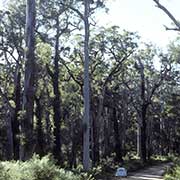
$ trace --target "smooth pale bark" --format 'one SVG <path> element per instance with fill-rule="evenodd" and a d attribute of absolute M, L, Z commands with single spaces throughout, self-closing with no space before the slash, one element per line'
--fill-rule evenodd
<path fill-rule="evenodd" d="M 34 87 L 35 67 L 35 17 L 35 0 L 27 0 L 26 5 L 26 16 L 25 37 L 26 44 L 25 53 L 25 74 L 24 85 L 23 104 L 24 116 L 23 118 L 22 129 L 24 136 L 23 144 L 21 148 L 21 154 L 20 152 L 21 158 L 22 160 L 28 159 L 32 156 L 33 146 L 33 119 L 34 99 Z"/>
<path fill-rule="evenodd" d="M 89 0 L 84 0 L 85 9 L 84 14 L 84 22 L 85 30 L 84 49 L 84 90 L 84 109 L 83 128 L 83 167 L 85 171 L 91 170 L 90 169 L 90 126 L 90 92 L 89 73 L 89 21 L 88 16 L 89 18 L 89 13 L 90 7 Z"/>

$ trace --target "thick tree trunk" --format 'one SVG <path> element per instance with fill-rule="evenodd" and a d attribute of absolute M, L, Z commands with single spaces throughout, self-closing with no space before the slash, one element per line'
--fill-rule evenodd
<path fill-rule="evenodd" d="M 153 152 L 152 147 L 152 137 L 153 139 L 152 132 L 152 121 L 150 118 L 147 125 L 147 155 L 148 161 L 149 161 Z"/>
<path fill-rule="evenodd" d="M 45 124 L 46 128 L 45 126 L 46 131 L 45 129 L 46 133 L 45 140 L 46 144 L 45 148 L 47 153 L 53 152 L 52 151 L 52 137 L 51 139 L 52 135 L 51 128 L 50 116 L 50 112 L 47 110 L 45 110 Z"/>
<path fill-rule="evenodd" d="M 60 102 L 59 90 L 57 90 L 57 83 L 54 83 L 54 88 L 55 88 L 54 90 L 55 96 L 53 104 L 54 118 L 53 116 L 54 122 L 54 145 L 53 152 L 54 156 L 58 161 L 59 165 L 62 161 L 62 157 L 61 144 L 61 131 L 60 129 L 61 119 Z"/>
<path fill-rule="evenodd" d="M 42 157 L 44 154 L 45 156 L 44 147 L 44 140 L 43 142 L 44 136 L 42 124 L 42 110 L 43 112 L 42 106 L 40 100 L 40 98 L 35 97 L 36 105 L 36 109 L 35 113 L 37 118 L 37 135 L 36 133 L 37 143 L 36 152 Z"/>
<path fill-rule="evenodd" d="M 140 120 L 141 121 L 140 124 L 140 138 L 141 152 L 140 156 L 141 154 L 141 159 L 144 164 L 146 161 L 146 154 L 147 156 L 146 147 L 146 139 L 147 141 L 146 134 L 146 114 L 148 105 L 146 101 L 147 101 L 145 95 L 145 82 L 144 67 L 140 59 L 139 58 L 139 63 L 140 67 L 139 71 L 141 76 L 141 99 Z"/>
<path fill-rule="evenodd" d="M 141 125 L 138 121 L 137 126 L 137 153 L 138 157 L 142 157 L 141 146 L 141 128 L 140 127 Z"/>
<path fill-rule="evenodd" d="M 19 70 L 19 68 L 17 68 L 17 72 L 15 79 L 15 88 L 14 92 L 15 96 L 14 100 L 15 102 L 15 109 L 12 122 L 13 135 L 13 139 L 14 155 L 14 159 L 17 160 L 19 159 L 19 153 L 20 141 L 19 137 L 20 133 L 19 125 L 20 125 L 19 123 L 18 114 L 21 109 L 21 83 L 20 85 L 21 78 L 21 74 Z"/>
<path fill-rule="evenodd" d="M 142 123 L 140 129 L 141 135 L 140 133 L 141 139 L 140 138 L 141 142 L 141 159 L 144 164 L 146 161 L 146 157 L 147 153 L 146 148 L 146 140 L 147 142 L 146 133 L 146 109 L 147 109 L 145 105 L 143 105 L 142 108 L 142 115 L 141 113 L 142 119 Z"/>
<path fill-rule="evenodd" d="M 72 167 L 76 168 L 77 167 L 76 156 L 77 158 L 77 153 L 79 142 L 79 135 L 76 128 L 77 128 L 74 123 L 76 122 L 72 122 L 72 126 L 71 130 L 72 134 L 72 142 L 71 155 L 69 160 L 70 168 L 74 168 Z"/>
<path fill-rule="evenodd" d="M 112 147 L 110 150 L 109 141 L 109 119 L 105 118 L 102 118 L 101 121 L 101 125 L 102 127 L 101 132 L 102 136 L 101 134 L 102 138 L 101 139 L 102 158 L 107 158 L 111 153 L 111 151 Z"/>
<path fill-rule="evenodd" d="M 7 110 L 7 120 L 6 118 L 7 126 L 7 139 L 6 152 L 6 156 L 7 160 L 12 160 L 13 158 L 13 154 L 14 150 L 13 145 L 13 136 L 12 125 L 12 121 L 11 112 L 8 112 Z"/>
<path fill-rule="evenodd" d="M 93 119 L 93 131 L 94 147 L 93 149 L 94 153 L 94 159 L 93 161 L 94 165 L 100 161 L 100 128 L 101 130 L 100 126 L 102 126 L 102 120 L 103 122 L 102 118 L 104 107 L 104 102 L 105 90 L 105 86 L 103 86 L 102 91 L 102 96 L 101 94 L 98 98 L 98 103 L 97 114 Z M 92 110 L 95 111 L 95 109 Z"/>
<path fill-rule="evenodd" d="M 26 7 L 26 33 L 25 38 L 26 42 L 25 57 L 26 60 L 25 65 L 25 76 L 24 85 L 23 106 L 24 114 L 23 121 L 23 125 L 22 129 L 24 136 L 23 144 L 22 146 L 21 153 L 20 153 L 22 157 L 20 158 L 24 160 L 28 159 L 32 156 L 32 152 L 33 148 L 32 147 L 34 142 L 33 139 L 33 119 L 34 99 L 34 91 L 35 61 L 35 39 L 34 35 L 35 25 L 35 0 L 27 0 Z"/>
<path fill-rule="evenodd" d="M 6 160 L 12 160 L 13 158 L 13 151 L 14 153 L 13 144 L 13 138 L 12 121 L 12 115 L 14 114 L 14 110 L 11 106 L 11 104 L 10 104 L 8 99 L 6 93 L 4 94 L 1 89 L 0 87 L 0 94 L 2 98 L 2 102 L 4 103 L 5 116 L 4 115 L 6 127 L 4 131 L 6 135 L 7 141 L 3 144 L 2 142 L 2 148 L 5 145 L 5 154 L 4 152 L 5 156 L 4 155 L 5 159 Z M 1 135 L 1 137 L 3 133 L 1 132 L 2 133 Z"/>
<path fill-rule="evenodd" d="M 94 119 L 93 120 L 93 138 L 94 142 L 93 151 L 93 158 L 94 156 L 93 161 L 93 165 L 95 165 L 100 161 L 100 157 L 99 150 L 100 152 L 99 147 L 99 128 L 98 130 L 99 125 L 96 118 Z"/>
<path fill-rule="evenodd" d="M 75 141 L 74 139 L 72 143 L 71 155 L 70 162 L 69 161 L 70 167 L 70 168 L 74 168 L 72 167 L 76 168 L 77 167 L 76 158 L 77 149 L 76 148 L 77 144 L 76 146 Z"/>
<path fill-rule="evenodd" d="M 90 7 L 89 0 L 84 0 L 85 7 L 84 16 L 85 35 L 84 44 L 84 93 L 84 109 L 83 128 L 83 167 L 85 171 L 91 170 L 90 169 L 90 126 L 90 92 L 89 73 L 89 19 L 88 21 Z"/>
<path fill-rule="evenodd" d="M 163 119 L 164 118 L 160 117 L 159 124 L 159 131 L 160 137 L 159 141 L 160 151 L 160 155 L 163 156 L 165 151 L 164 150 L 164 136 L 162 135 L 164 135 L 163 131 L 164 133 Z"/>
<path fill-rule="evenodd" d="M 59 165 L 62 161 L 62 157 L 61 142 L 61 107 L 61 103 L 59 87 L 59 40 L 60 32 L 59 21 L 59 17 L 57 17 L 56 22 L 56 40 L 55 49 L 54 66 L 54 71 L 52 79 L 53 83 L 54 98 L 53 105 L 53 109 L 54 113 L 53 117 L 54 121 L 54 145 L 53 152 L 54 156 L 58 161 Z"/>
<path fill-rule="evenodd" d="M 92 162 L 94 167 L 97 163 L 98 163 L 100 159 L 99 148 L 99 122 L 97 117 L 98 117 L 96 108 L 98 108 L 93 104 L 91 104 L 91 145 L 92 153 L 91 157 L 92 155 Z M 93 100 L 92 101 L 93 103 Z"/>
<path fill-rule="evenodd" d="M 121 162 L 119 163 L 123 162 L 122 155 L 121 141 L 120 141 L 119 126 L 117 116 L 116 108 L 113 108 L 112 117 L 112 119 L 114 127 L 114 131 L 115 147 L 115 151 L 116 155 L 115 160 L 117 162 Z"/>
<path fill-rule="evenodd" d="M 123 95 L 121 109 L 122 119 L 120 131 L 121 141 L 122 143 L 121 144 L 122 148 L 121 146 L 122 150 L 122 156 L 125 156 L 126 154 L 126 145 L 125 147 L 126 141 L 126 132 L 128 125 L 128 103 L 127 105 L 128 99 L 127 92 L 124 90 L 122 94 Z"/>

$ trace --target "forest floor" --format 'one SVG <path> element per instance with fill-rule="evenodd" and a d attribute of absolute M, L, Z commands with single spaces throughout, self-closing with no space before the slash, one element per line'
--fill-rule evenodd
<path fill-rule="evenodd" d="M 153 166 L 148 167 L 144 169 L 140 170 L 130 173 L 129 173 L 127 178 L 113 177 L 110 178 L 110 177 L 103 179 L 110 180 L 163 180 L 163 176 L 166 171 L 166 170 L 172 166 L 172 163 L 165 163 L 161 164 Z"/>

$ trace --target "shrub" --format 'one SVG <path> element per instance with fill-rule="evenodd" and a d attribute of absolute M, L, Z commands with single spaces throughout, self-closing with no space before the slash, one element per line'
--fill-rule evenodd
<path fill-rule="evenodd" d="M 76 169 L 73 169 L 73 172 L 76 174 L 81 175 L 82 180 L 94 180 L 98 178 L 96 177 L 99 177 L 102 172 L 102 168 L 103 167 L 99 166 L 93 168 L 88 172 L 84 172 L 83 167 L 82 165 L 78 165 Z"/>
<path fill-rule="evenodd" d="M 46 156 L 42 158 L 36 155 L 34 155 L 32 159 L 28 161 L 24 162 L 16 161 L 17 162 L 13 161 L 8 162 L 8 161 L 0 163 L 0 171 L 1 177 L 0 175 L 0 180 L 80 180 L 83 178 L 79 175 L 76 175 L 70 171 L 67 171 L 63 169 L 58 168 L 55 164 L 55 162 L 51 156 Z"/>
<path fill-rule="evenodd" d="M 174 167 L 171 169 L 170 170 L 165 176 L 165 180 L 180 180 L 180 158 L 174 157 L 172 158 L 174 163 Z"/>

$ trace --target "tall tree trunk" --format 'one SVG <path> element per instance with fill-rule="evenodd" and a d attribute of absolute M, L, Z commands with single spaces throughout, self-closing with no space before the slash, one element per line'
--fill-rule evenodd
<path fill-rule="evenodd" d="M 138 155 L 138 157 L 142 157 L 142 155 L 141 154 L 143 153 L 141 152 L 141 128 L 140 128 L 141 124 L 139 122 L 137 123 L 137 155 Z M 138 120 L 139 121 L 139 120 Z"/>
<path fill-rule="evenodd" d="M 46 131 L 45 129 L 46 133 L 45 138 L 46 145 L 45 149 L 47 153 L 53 152 L 51 151 L 52 149 L 52 139 L 51 141 L 52 137 L 51 139 L 52 135 L 51 128 L 50 116 L 50 112 L 47 110 L 45 110 L 45 127 Z"/>
<path fill-rule="evenodd" d="M 146 134 L 146 109 L 147 109 L 145 105 L 142 105 L 142 113 L 141 111 L 142 115 L 141 113 L 142 123 L 140 128 L 140 132 L 141 140 L 140 138 L 141 142 L 140 144 L 141 146 L 141 159 L 144 164 L 146 161 L 146 154 L 147 156 L 146 147 L 146 143 L 147 139 Z"/>
<path fill-rule="evenodd" d="M 59 15 L 56 20 L 56 40 L 55 49 L 54 66 L 54 71 L 52 80 L 53 82 L 54 99 L 53 104 L 54 118 L 53 116 L 54 122 L 54 145 L 53 152 L 54 156 L 58 161 L 59 165 L 62 161 L 62 158 L 61 143 L 61 107 L 60 93 L 59 88 L 59 38 L 60 34 L 59 19 Z"/>
<path fill-rule="evenodd" d="M 91 106 L 90 110 L 91 109 L 90 113 L 91 115 L 91 150 L 92 148 L 91 152 L 92 164 L 94 166 L 98 163 L 100 159 L 99 148 L 99 122 L 97 118 L 98 117 L 97 108 L 97 99 L 95 98 L 93 99 L 91 99 Z"/>
<path fill-rule="evenodd" d="M 113 122 L 112 122 L 108 119 L 111 118 L 111 115 L 109 111 L 112 111 L 106 107 L 102 117 L 104 118 L 101 119 L 101 123 L 102 129 L 101 128 L 102 137 L 101 141 L 102 141 L 104 142 L 100 145 L 103 146 L 103 153 L 102 158 L 106 158 L 105 159 L 110 156 L 113 150 L 111 147 L 111 129 L 113 129 L 114 125 L 113 127 Z"/>
<path fill-rule="evenodd" d="M 5 156 L 6 160 L 12 160 L 13 158 L 13 153 L 14 151 L 13 146 L 14 142 L 13 144 L 13 138 L 12 121 L 12 117 L 13 119 L 12 115 L 14 114 L 14 109 L 9 102 L 9 99 L 7 98 L 7 94 L 2 91 L 0 87 L 0 94 L 2 98 L 2 102 L 4 103 L 5 115 L 5 119 L 6 127 L 5 132 L 6 130 L 7 141 L 5 143 L 5 150 L 6 148 Z"/>
<path fill-rule="evenodd" d="M 141 144 L 141 128 L 142 124 L 141 120 L 141 116 L 137 111 L 137 153 L 138 157 L 142 158 L 140 157 L 142 157 Z"/>
<path fill-rule="evenodd" d="M 12 118 L 11 113 L 13 113 L 8 111 L 10 110 L 7 110 L 7 117 L 6 121 L 7 125 L 7 139 L 6 152 L 6 156 L 7 160 L 12 160 L 13 158 L 13 151 L 14 153 L 13 144 L 13 138 L 12 123 Z"/>
<path fill-rule="evenodd" d="M 122 95 L 123 95 L 121 109 L 122 109 L 121 113 L 122 115 L 122 119 L 120 131 L 121 140 L 122 156 L 125 156 L 126 154 L 126 146 L 125 148 L 126 140 L 126 132 L 128 125 L 128 102 L 127 104 L 128 100 L 128 96 L 126 90 L 123 90 Z"/>
<path fill-rule="evenodd" d="M 77 163 L 76 161 L 78 146 L 79 142 L 79 138 L 76 128 L 78 127 L 75 127 L 75 122 L 72 122 L 72 126 L 71 130 L 72 136 L 72 145 L 70 159 L 69 157 L 69 162 L 70 168 L 74 168 L 72 167 L 76 168 L 77 167 Z"/>
<path fill-rule="evenodd" d="M 141 149 L 141 157 L 140 157 L 143 163 L 147 162 L 146 161 L 146 138 L 147 140 L 146 135 L 146 114 L 148 105 L 146 101 L 145 92 L 145 82 L 144 67 L 140 59 L 138 59 L 140 67 L 139 71 L 141 76 L 141 101 L 140 118 L 141 122 L 139 123 L 140 127 L 140 139 L 141 143 L 140 141 Z"/>
<path fill-rule="evenodd" d="M 121 141 L 120 141 L 119 126 L 117 116 L 116 108 L 113 108 L 112 116 L 111 119 L 113 122 L 114 127 L 114 131 L 115 147 L 115 151 L 116 155 L 115 160 L 117 162 L 123 162 L 122 155 Z"/>
<path fill-rule="evenodd" d="M 14 159 L 17 160 L 19 159 L 19 151 L 20 141 L 19 137 L 20 133 L 19 124 L 18 114 L 21 108 L 21 83 L 20 85 L 21 78 L 21 74 L 18 67 L 17 66 L 17 71 L 15 75 L 15 88 L 14 92 L 15 96 L 14 100 L 15 102 L 15 108 L 12 122 L 13 136 L 13 141 L 14 145 L 13 143 L 14 151 Z"/>
<path fill-rule="evenodd" d="M 84 93 L 84 109 L 83 128 L 83 167 L 85 171 L 88 171 L 90 168 L 90 126 L 90 92 L 89 73 L 89 13 L 90 7 L 89 0 L 84 0 L 85 7 L 84 16 L 85 35 L 84 44 Z"/>
<path fill-rule="evenodd" d="M 93 150 L 94 154 L 92 155 L 94 155 L 94 159 L 93 161 L 94 165 L 100 161 L 100 122 L 102 127 L 102 116 L 104 108 L 104 103 L 105 89 L 105 85 L 107 84 L 103 85 L 102 92 L 102 96 L 101 94 L 98 98 L 98 101 L 97 114 L 93 119 L 93 138 L 94 142 L 92 143 L 94 143 Z M 95 111 L 95 109 L 92 110 Z"/>
<path fill-rule="evenodd" d="M 35 97 L 36 105 L 36 109 L 35 113 L 37 118 L 37 136 L 36 134 L 37 142 L 37 147 L 36 152 L 42 157 L 44 154 L 45 156 L 44 147 L 44 140 L 43 142 L 44 136 L 42 124 L 42 110 L 43 112 L 42 106 L 40 100 L 40 98 Z"/>
<path fill-rule="evenodd" d="M 164 135 L 163 137 L 164 133 L 163 135 L 164 129 L 163 122 L 163 118 L 161 115 L 159 122 L 159 126 L 160 140 L 159 138 L 160 142 L 159 141 L 160 149 L 160 155 L 163 156 L 164 154 Z"/>
<path fill-rule="evenodd" d="M 21 159 L 26 160 L 24 159 L 29 159 L 32 155 L 33 135 L 33 119 L 34 99 L 34 87 L 35 59 L 35 38 L 34 34 L 35 26 L 35 0 L 27 0 L 26 5 L 26 31 L 25 38 L 26 42 L 25 57 L 26 60 L 25 65 L 25 73 L 24 88 L 23 103 L 23 107 L 24 113 L 22 130 L 24 135 L 25 140 L 23 143 L 21 151 Z"/>
<path fill-rule="evenodd" d="M 147 154 L 148 162 L 150 160 L 152 153 L 152 137 L 153 139 L 152 132 L 152 122 L 153 122 L 151 118 L 150 118 L 147 125 Z"/>
<path fill-rule="evenodd" d="M 98 130 L 99 126 L 99 122 L 98 124 L 99 121 L 97 121 L 96 114 L 95 114 L 92 119 L 92 124 L 93 134 L 92 139 L 93 137 L 93 144 L 92 148 L 93 154 L 93 160 L 92 158 L 93 162 L 93 166 L 94 166 L 100 161 L 100 157 L 99 150 L 100 152 L 99 145 L 99 128 Z M 95 111 L 95 109 L 92 110 Z M 94 113 L 93 111 L 92 114 Z"/>

